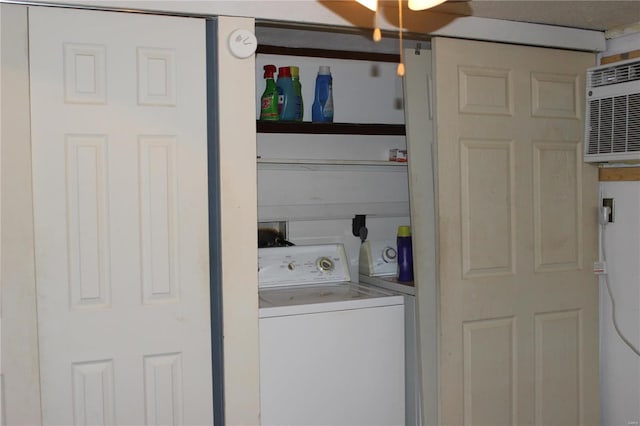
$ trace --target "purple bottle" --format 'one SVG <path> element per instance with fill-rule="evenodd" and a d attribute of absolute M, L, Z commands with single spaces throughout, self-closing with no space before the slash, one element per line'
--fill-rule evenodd
<path fill-rule="evenodd" d="M 397 236 L 397 251 L 398 273 L 398 282 L 411 282 L 414 280 L 413 271 L 412 248 L 411 230 L 409 226 L 399 226 Z"/>

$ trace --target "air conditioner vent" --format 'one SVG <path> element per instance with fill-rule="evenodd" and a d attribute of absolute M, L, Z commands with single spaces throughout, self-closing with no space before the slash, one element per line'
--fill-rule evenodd
<path fill-rule="evenodd" d="M 590 78 L 590 86 L 593 88 L 633 81 L 640 80 L 640 60 L 628 63 L 607 67 L 592 71 Z"/>
<path fill-rule="evenodd" d="M 632 59 L 612 65 L 599 66 L 587 70 L 586 90 L 584 161 L 589 162 L 640 161 L 640 59 Z"/>
<path fill-rule="evenodd" d="M 640 152 L 640 93 L 591 100 L 589 104 L 589 114 L 587 118 L 590 125 L 588 132 L 587 155 L 633 152 Z"/>

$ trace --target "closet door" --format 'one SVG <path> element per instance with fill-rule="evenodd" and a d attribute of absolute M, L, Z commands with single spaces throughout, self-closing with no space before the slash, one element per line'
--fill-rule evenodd
<path fill-rule="evenodd" d="M 205 20 L 151 15 L 30 7 L 29 17 L 37 299 L 43 418 L 45 424 L 71 425 L 106 424 L 213 424 L 210 326 L 207 199 Z"/>
<path fill-rule="evenodd" d="M 586 68 L 594 64 L 594 54 L 500 44 L 437 38 L 433 44 L 437 106 L 437 186 L 439 243 L 440 373 L 441 420 L 444 425 L 572 425 L 599 424 L 598 372 L 598 282 L 591 269 L 596 253 L 597 209 L 597 168 L 582 162 L 584 76 Z"/>
<path fill-rule="evenodd" d="M 436 246 L 434 176 L 434 134 L 432 54 L 431 50 L 404 49 L 406 72 L 404 87 L 407 139 L 407 146 L 409 157 L 409 183 L 412 233 L 413 237 L 414 282 L 416 289 L 419 340 L 420 378 L 415 378 L 422 403 L 420 407 L 414 407 L 416 418 L 423 420 L 421 425 L 436 426 L 438 418 L 438 342 Z"/>

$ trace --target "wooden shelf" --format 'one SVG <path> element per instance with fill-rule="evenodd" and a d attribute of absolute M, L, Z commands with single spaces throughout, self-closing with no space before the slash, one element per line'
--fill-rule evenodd
<path fill-rule="evenodd" d="M 266 158 L 257 158 L 257 164 L 290 165 L 308 165 L 331 166 L 373 166 L 396 167 L 407 167 L 408 162 L 400 162 L 377 160 L 348 160 L 326 159 L 288 159 Z"/>
<path fill-rule="evenodd" d="M 377 124 L 355 123 L 323 123 L 301 122 L 260 121 L 259 119 L 256 124 L 258 133 L 285 133 L 308 134 L 341 134 L 364 135 L 397 135 L 402 136 L 406 135 L 405 124 Z"/>
<path fill-rule="evenodd" d="M 324 58 L 350 60 L 358 60 L 376 62 L 389 62 L 396 63 L 400 62 L 400 58 L 398 54 L 394 54 L 354 51 L 317 49 L 313 48 L 296 48 L 268 45 L 257 45 L 256 54 L 266 54 Z"/>
<path fill-rule="evenodd" d="M 603 182 L 610 181 L 640 181 L 640 167 L 601 167 L 599 170 L 599 181 Z"/>
<path fill-rule="evenodd" d="M 257 120 L 257 133 L 320 134 L 368 135 L 393 135 L 402 136 L 406 135 L 406 129 L 404 124 L 353 123 L 326 123 L 263 121 Z M 287 55 L 291 56 L 310 57 L 378 62 L 399 62 L 399 55 L 382 53 L 304 48 L 296 48 L 268 45 L 259 45 L 255 53 L 260 54 Z"/>

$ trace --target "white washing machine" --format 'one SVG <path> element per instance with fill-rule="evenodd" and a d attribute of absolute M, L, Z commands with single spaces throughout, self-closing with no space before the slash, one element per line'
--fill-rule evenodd
<path fill-rule="evenodd" d="M 363 284 L 392 291 L 403 296 L 405 305 L 405 362 L 406 426 L 418 426 L 422 425 L 421 406 L 421 391 L 417 337 L 417 319 L 415 289 L 413 282 L 405 283 L 397 281 L 397 260 L 396 241 L 392 240 L 366 241 L 361 244 L 359 262 L 359 282 Z"/>
<path fill-rule="evenodd" d="M 405 425 L 404 312 L 404 297 L 388 291 L 351 282 L 345 250 L 341 244 L 259 248 L 259 277 L 260 383 L 261 425 Z"/>

